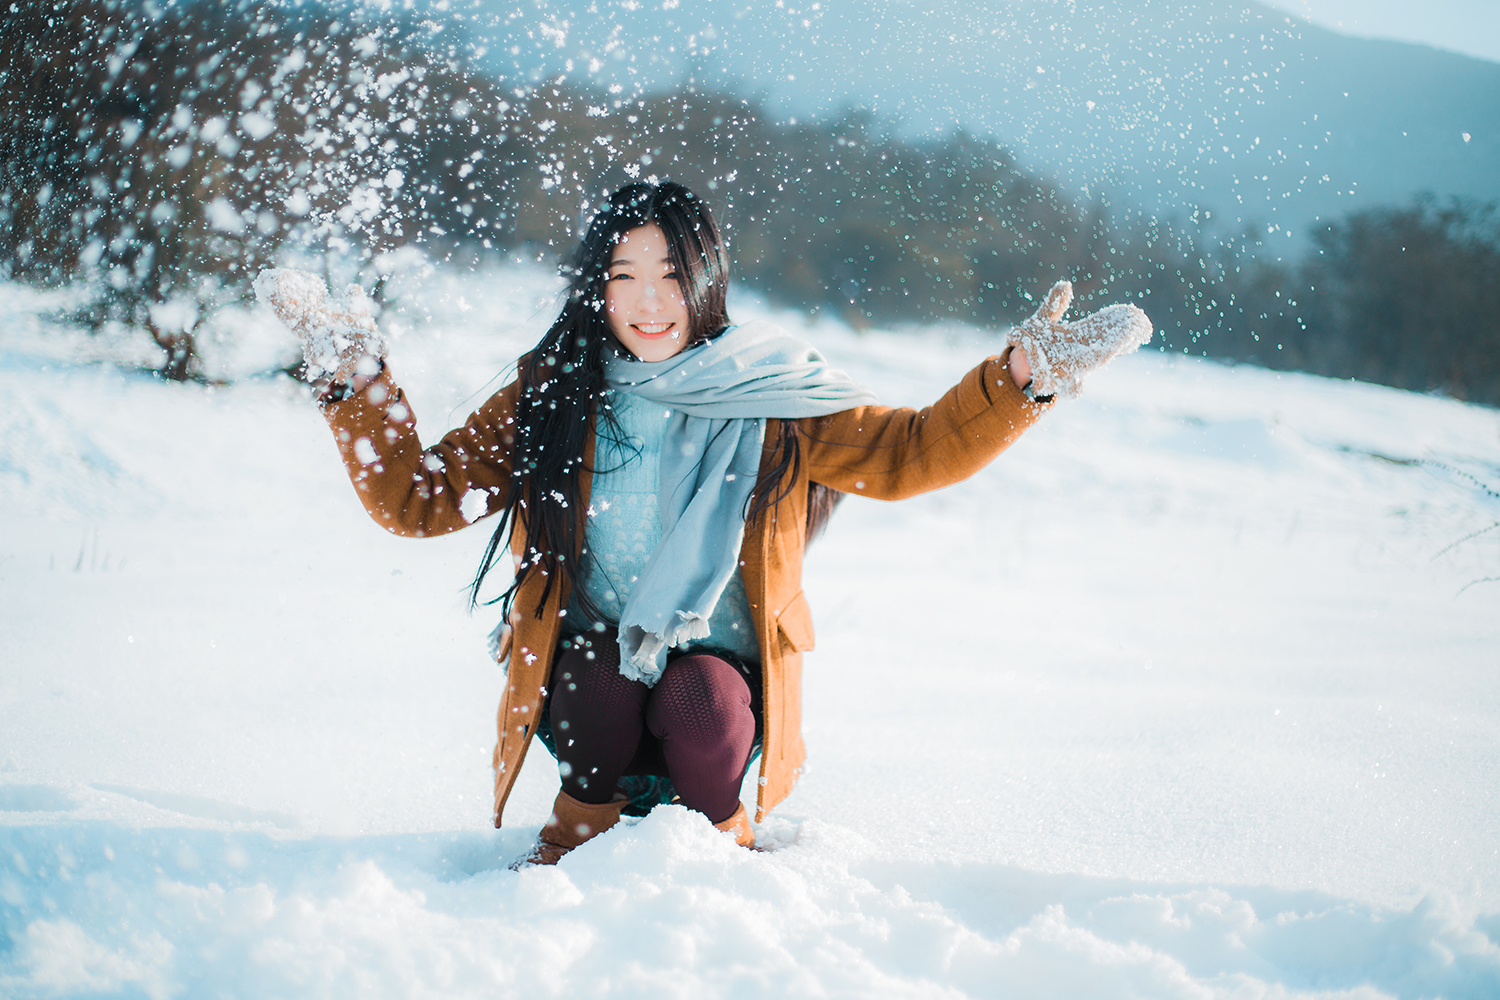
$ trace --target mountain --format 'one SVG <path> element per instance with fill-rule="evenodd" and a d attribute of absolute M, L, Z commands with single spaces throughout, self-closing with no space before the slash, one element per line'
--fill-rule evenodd
<path fill-rule="evenodd" d="M 862 108 L 909 136 L 960 129 L 999 137 L 1026 162 L 1080 194 L 1169 216 L 1209 209 L 1224 229 L 1259 223 L 1298 237 L 1314 222 L 1363 206 L 1401 202 L 1422 191 L 1490 200 L 1500 198 L 1500 64 L 1411 44 L 1351 38 L 1308 24 L 1252 0 L 1064 0 L 912 2 L 908 0 L 789 0 L 773 4 L 731 0 L 505 0 L 480 0 L 482 30 L 494 33 L 488 57 L 505 74 L 533 79 L 564 74 L 636 94 L 696 80 L 762 96 L 781 115 L 825 116 Z"/>

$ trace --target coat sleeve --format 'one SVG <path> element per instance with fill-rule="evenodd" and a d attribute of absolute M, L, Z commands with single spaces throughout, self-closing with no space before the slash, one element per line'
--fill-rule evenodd
<path fill-rule="evenodd" d="M 498 392 L 432 447 L 424 449 L 418 437 L 414 412 L 388 370 L 362 392 L 323 410 L 357 493 L 373 520 L 395 534 L 416 537 L 444 534 L 461 528 L 502 507 L 508 496 L 518 388 L 514 381 Z"/>
<path fill-rule="evenodd" d="M 803 456 L 811 480 L 844 492 L 893 501 L 960 482 L 978 472 L 1033 424 L 1048 405 L 1029 401 L 1009 376 L 1008 350 L 979 364 L 936 403 L 923 409 L 866 406 L 799 421 Z"/>

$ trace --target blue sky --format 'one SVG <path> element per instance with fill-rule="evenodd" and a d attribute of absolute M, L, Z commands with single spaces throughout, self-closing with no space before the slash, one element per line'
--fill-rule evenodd
<path fill-rule="evenodd" d="M 1500 62 L 1500 0 L 1307 0 L 1263 0 L 1268 4 L 1297 15 L 1316 24 L 1356 36 L 1394 39 L 1420 43 Z"/>

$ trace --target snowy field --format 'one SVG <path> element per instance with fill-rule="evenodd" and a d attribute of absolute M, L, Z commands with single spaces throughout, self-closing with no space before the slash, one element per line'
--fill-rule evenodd
<path fill-rule="evenodd" d="M 809 555 L 806 581 L 819 632 L 805 675 L 809 772 L 759 833 L 770 853 L 744 852 L 677 807 L 591 841 L 554 869 L 507 871 L 545 817 L 557 786 L 551 759 L 535 747 L 500 832 L 489 827 L 490 750 L 501 675 L 483 651 L 491 616 L 466 614 L 462 591 L 485 539 L 482 529 L 425 542 L 387 537 L 361 511 L 316 408 L 285 378 L 242 378 L 220 387 L 163 384 L 110 363 L 120 343 L 85 340 L 46 319 L 68 296 L 0 286 L 0 997 L 299 997 L 1466 997 L 1500 996 L 1500 581 L 1500 530 L 1463 538 L 1500 520 L 1500 474 L 1500 412 L 1382 388 L 1145 353 L 1116 364 L 973 481 L 895 506 L 850 499 Z M 428 442 L 464 417 L 551 318 L 553 283 L 525 265 L 465 277 L 406 266 L 393 283 L 391 368 L 410 392 Z M 924 405 L 997 346 L 983 331 L 863 332 L 781 315 L 890 403 Z M 210 345 L 215 371 L 238 374 L 284 361 L 289 339 L 251 312 L 232 318 L 241 346 Z M 739 318 L 768 310 L 741 298 Z"/>

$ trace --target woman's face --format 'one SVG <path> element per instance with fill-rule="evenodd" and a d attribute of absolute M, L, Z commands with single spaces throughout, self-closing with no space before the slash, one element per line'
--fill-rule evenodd
<path fill-rule="evenodd" d="M 640 360 L 650 362 L 668 360 L 688 345 L 690 317 L 675 271 L 669 258 L 666 237 L 658 225 L 650 224 L 627 232 L 616 246 L 606 276 L 605 305 L 609 327 L 617 339 Z"/>

